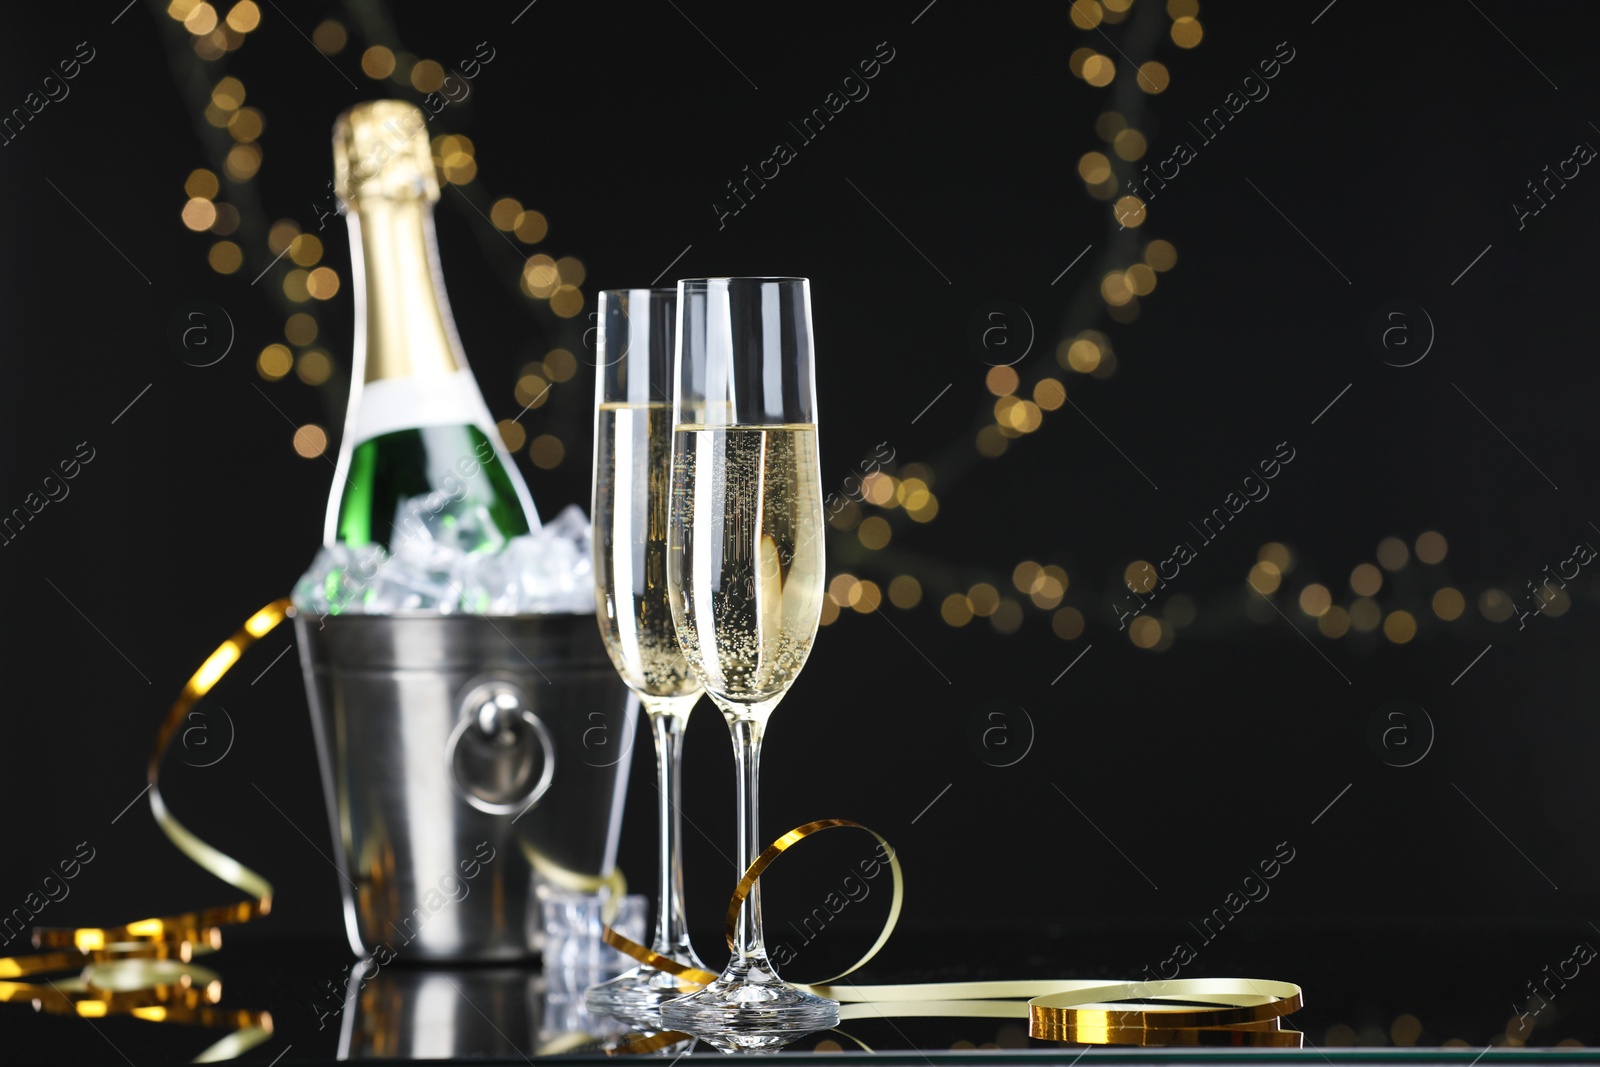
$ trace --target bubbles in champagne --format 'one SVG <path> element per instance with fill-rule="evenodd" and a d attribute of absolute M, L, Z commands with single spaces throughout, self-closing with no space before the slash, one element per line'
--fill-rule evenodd
<path fill-rule="evenodd" d="M 594 508 L 597 600 L 602 635 L 616 669 L 631 688 L 646 696 L 683 696 L 701 689 L 680 649 L 667 599 L 666 555 L 672 414 L 670 405 L 606 403 L 598 411 L 596 450 L 597 457 Z"/>
<path fill-rule="evenodd" d="M 815 431 L 810 425 L 750 427 L 679 427 L 674 467 L 675 490 L 668 561 L 675 593 L 672 606 L 684 654 L 714 695 L 746 705 L 778 698 L 792 683 L 809 655 L 818 627 L 823 593 L 822 516 Z"/>

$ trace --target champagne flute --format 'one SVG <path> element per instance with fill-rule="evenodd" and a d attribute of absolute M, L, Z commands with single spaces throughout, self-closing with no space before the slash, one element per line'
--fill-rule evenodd
<path fill-rule="evenodd" d="M 689 941 L 684 914 L 681 851 L 681 754 L 686 721 L 702 690 L 679 648 L 667 599 L 666 559 L 673 414 L 671 402 L 677 293 L 675 289 L 636 289 L 600 292 L 593 498 L 594 562 L 598 622 L 610 657 L 623 680 L 637 695 L 651 725 L 657 754 L 659 875 L 653 951 L 704 971 Z M 656 1021 L 660 1004 L 689 992 L 673 975 L 641 965 L 587 991 L 585 1001 L 591 1011 L 646 1023 Z"/>
<path fill-rule="evenodd" d="M 815 421 L 812 332 L 808 282 L 802 278 L 712 278 L 678 282 L 678 341 L 667 575 L 671 611 L 684 655 L 732 730 L 738 772 L 738 868 L 745 871 L 763 846 L 758 821 L 758 760 L 767 720 L 804 665 L 817 633 L 824 590 L 821 490 Z M 838 1004 L 783 983 L 763 946 L 759 880 L 741 905 L 728 967 L 712 985 L 662 1006 L 663 1021 L 681 1030 L 768 1033 L 822 1029 L 837 1023 Z"/>

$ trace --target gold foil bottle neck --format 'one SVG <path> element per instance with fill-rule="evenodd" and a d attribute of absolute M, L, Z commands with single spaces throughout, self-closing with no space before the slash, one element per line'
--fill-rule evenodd
<path fill-rule="evenodd" d="M 424 113 L 414 105 L 401 100 L 379 100 L 359 104 L 339 116 L 334 126 L 335 192 L 345 204 L 354 206 L 366 198 L 439 201 L 440 195 Z"/>

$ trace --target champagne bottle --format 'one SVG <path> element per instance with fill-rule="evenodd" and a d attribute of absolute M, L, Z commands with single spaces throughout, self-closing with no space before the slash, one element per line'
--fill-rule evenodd
<path fill-rule="evenodd" d="M 392 553 L 419 534 L 447 531 L 455 544 L 469 551 L 490 550 L 540 525 L 524 480 L 511 461 L 462 353 L 440 277 L 431 209 L 440 197 L 423 112 L 404 101 L 384 100 L 359 104 L 338 118 L 334 132 L 335 190 L 349 218 L 356 313 L 352 384 L 336 476 L 329 503 L 324 541 L 357 547 L 378 544 Z"/>

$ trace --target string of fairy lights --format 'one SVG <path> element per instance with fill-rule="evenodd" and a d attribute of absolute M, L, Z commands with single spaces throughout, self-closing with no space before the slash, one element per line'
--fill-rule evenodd
<path fill-rule="evenodd" d="M 984 621 L 1000 634 L 1016 633 L 1034 616 L 1064 642 L 1081 639 L 1089 624 L 1084 610 L 1104 611 L 1096 599 L 1074 593 L 1067 569 L 1056 563 L 1022 559 L 1005 575 L 983 574 L 909 552 L 897 541 L 907 529 L 934 522 L 942 507 L 933 487 L 1005 455 L 1015 441 L 1038 432 L 1065 405 L 1072 378 L 1110 379 L 1119 360 L 1108 329 L 1133 322 L 1179 256 L 1170 240 L 1140 238 L 1151 212 L 1126 181 L 1150 146 L 1141 125 L 1147 101 L 1169 89 L 1174 75 L 1159 59 L 1133 64 L 1107 30 L 1162 0 L 1072 0 L 1068 17 L 1086 41 L 1067 56 L 1070 72 L 1092 90 L 1109 93 L 1113 104 L 1093 122 L 1097 146 L 1081 154 L 1076 169 L 1086 195 L 1107 205 L 1108 251 L 1089 283 L 1082 328 L 1069 328 L 1051 353 L 1026 367 L 994 366 L 984 378 L 991 401 L 968 438 L 933 461 L 890 464 L 867 476 L 828 520 L 843 564 L 828 583 L 821 623 L 828 626 L 851 614 L 934 609 L 944 624 L 957 629 Z M 264 382 L 323 387 L 334 381 L 341 362 L 319 344 L 319 307 L 340 294 L 344 279 L 323 260 L 325 243 L 293 217 L 267 222 L 258 187 L 267 117 L 226 63 L 262 24 L 263 12 L 253 0 L 238 0 L 225 11 L 204 0 L 172 0 L 166 10 L 201 70 L 184 85 L 194 99 L 211 165 L 194 169 L 183 182 L 182 226 L 211 240 L 204 254 L 212 271 L 263 286 L 284 315 L 283 338 L 262 347 L 254 368 Z M 1345 577 L 1325 578 L 1278 541 L 1262 545 L 1239 593 L 1202 612 L 1191 597 L 1176 593 L 1124 629 L 1133 646 L 1158 653 L 1172 646 L 1179 632 L 1222 632 L 1239 618 L 1270 625 L 1282 614 L 1310 636 L 1405 645 L 1424 632 L 1478 616 L 1494 624 L 1525 614 L 1511 594 L 1490 586 L 1473 598 L 1452 583 L 1445 562 L 1449 545 L 1438 531 L 1421 531 L 1409 542 L 1389 536 Z M 439 132 L 430 141 L 442 184 L 454 188 L 524 257 L 514 285 L 554 337 L 567 337 L 586 306 L 584 264 L 572 255 L 548 255 L 549 219 L 512 196 L 489 197 L 483 186 L 474 143 L 462 134 Z M 403 49 L 397 39 L 375 40 L 357 53 L 345 23 L 330 17 L 313 28 L 310 42 L 329 62 L 350 64 L 391 93 L 422 98 L 444 87 L 452 68 Z M 521 367 L 511 392 L 524 414 L 546 407 L 578 373 L 580 363 L 569 347 L 555 347 Z M 506 448 L 545 470 L 565 461 L 568 447 L 556 433 L 529 433 L 518 419 L 498 423 Z M 1193 50 L 1205 38 L 1197 0 L 1164 0 L 1165 38 L 1180 51 Z M 291 447 L 307 460 L 324 456 L 331 442 L 324 427 L 310 421 L 295 428 Z M 1148 595 L 1155 571 L 1148 561 L 1132 560 L 1122 580 L 1131 593 Z M 1559 617 L 1572 606 L 1564 587 L 1541 596 L 1539 614 Z M 367 20 L 368 37 L 393 33 L 386 20 Z M 1290 587 L 1296 567 L 1311 580 Z"/>

